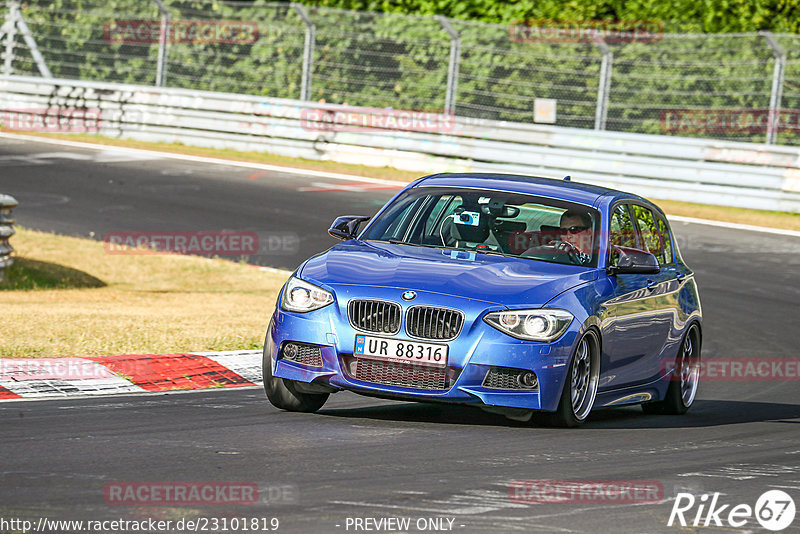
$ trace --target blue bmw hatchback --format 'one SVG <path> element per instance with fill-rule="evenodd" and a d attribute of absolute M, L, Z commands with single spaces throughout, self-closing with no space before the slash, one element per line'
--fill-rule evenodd
<path fill-rule="evenodd" d="M 694 275 L 682 260 L 663 211 L 640 196 L 569 181 L 509 174 L 436 174 L 419 179 L 402 190 L 373 217 L 339 216 L 328 232 L 344 241 L 302 263 L 283 287 L 266 335 L 263 368 L 265 393 L 273 405 L 284 410 L 312 412 L 322 407 L 331 393 L 344 390 L 381 398 L 468 404 L 515 419 L 559 426 L 576 426 L 585 421 L 593 409 L 639 403 L 647 413 L 683 414 L 691 407 L 697 391 L 702 334 L 701 309 Z"/>

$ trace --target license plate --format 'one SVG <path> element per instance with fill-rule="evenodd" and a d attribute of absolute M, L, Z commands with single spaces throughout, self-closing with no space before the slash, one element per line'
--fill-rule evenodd
<path fill-rule="evenodd" d="M 414 363 L 437 366 L 447 366 L 448 346 L 443 345 L 377 337 L 361 335 L 356 335 L 354 352 L 356 356 L 401 362 Z"/>

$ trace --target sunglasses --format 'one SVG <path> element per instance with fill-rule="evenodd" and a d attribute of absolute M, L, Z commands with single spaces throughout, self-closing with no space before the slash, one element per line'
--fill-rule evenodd
<path fill-rule="evenodd" d="M 570 226 L 572 227 L 565 228 L 561 228 L 561 230 L 570 234 L 574 234 L 582 232 L 590 229 L 592 227 L 588 226 Z"/>

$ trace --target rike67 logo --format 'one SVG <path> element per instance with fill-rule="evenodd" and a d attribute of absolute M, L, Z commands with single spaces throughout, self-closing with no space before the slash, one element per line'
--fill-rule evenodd
<path fill-rule="evenodd" d="M 678 493 L 669 518 L 668 526 L 719 527 L 728 526 L 738 528 L 747 525 L 753 518 L 765 529 L 776 532 L 781 531 L 791 526 L 795 518 L 796 510 L 794 500 L 786 492 L 779 490 L 771 490 L 762 494 L 757 500 L 754 507 L 747 504 L 734 505 L 721 502 L 720 498 L 721 494 L 716 491 L 713 495 L 703 494 L 698 498 L 690 493 Z"/>

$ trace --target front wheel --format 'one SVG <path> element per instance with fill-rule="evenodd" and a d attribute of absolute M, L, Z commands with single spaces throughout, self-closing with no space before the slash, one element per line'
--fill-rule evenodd
<path fill-rule="evenodd" d="M 268 352 L 269 343 L 265 343 L 262 364 L 263 383 L 266 395 L 272 405 L 283 410 L 297 412 L 315 412 L 323 406 L 329 397 L 329 393 L 318 394 L 304 393 L 297 390 L 294 381 L 273 376 L 271 356 Z"/>
<path fill-rule="evenodd" d="M 583 335 L 578 344 L 569 367 L 559 404 L 556 412 L 536 414 L 534 420 L 538 423 L 550 426 L 567 427 L 574 427 L 583 423 L 588 417 L 593 407 L 599 383 L 600 351 L 599 339 L 593 330 L 589 330 Z"/>
<path fill-rule="evenodd" d="M 701 341 L 699 329 L 696 325 L 692 325 L 686 334 L 676 361 L 676 366 L 673 372 L 667 392 L 663 401 L 642 404 L 643 411 L 648 414 L 684 415 L 694 402 L 699 382 Z"/>

